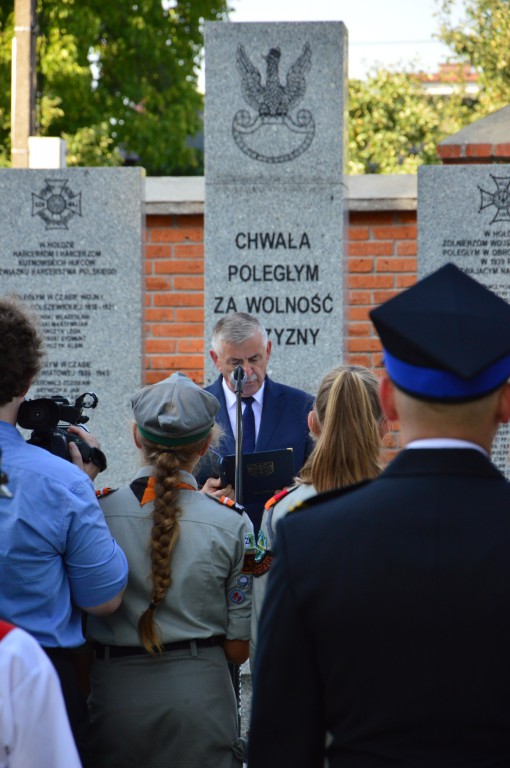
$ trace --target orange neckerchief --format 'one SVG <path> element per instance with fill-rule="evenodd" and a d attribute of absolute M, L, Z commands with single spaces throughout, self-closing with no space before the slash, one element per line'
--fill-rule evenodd
<path fill-rule="evenodd" d="M 156 496 L 154 489 L 156 479 L 154 476 L 150 476 L 147 481 L 147 484 L 139 504 L 142 506 L 150 502 L 155 500 Z M 180 489 L 186 489 L 194 491 L 196 490 L 192 485 L 185 483 L 179 483 L 175 486 Z"/>

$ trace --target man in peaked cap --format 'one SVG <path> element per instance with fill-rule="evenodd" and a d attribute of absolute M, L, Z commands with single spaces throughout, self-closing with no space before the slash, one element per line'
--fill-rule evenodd
<path fill-rule="evenodd" d="M 423 768 L 510 766 L 510 486 L 488 457 L 498 426 L 510 420 L 510 306 L 454 266 L 447 265 L 370 314 L 384 346 L 386 372 L 381 382 L 381 399 L 387 417 L 400 422 L 404 449 L 377 480 L 316 497 L 280 523 L 255 669 L 249 764 L 252 768 L 291 765 L 295 768 L 322 768 L 327 754 L 330 768 L 375 768 L 388 765 Z"/>

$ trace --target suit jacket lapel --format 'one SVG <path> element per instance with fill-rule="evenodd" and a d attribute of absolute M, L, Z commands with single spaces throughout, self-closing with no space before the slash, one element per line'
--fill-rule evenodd
<path fill-rule="evenodd" d="M 218 379 L 211 386 L 209 390 L 218 400 L 220 404 L 220 409 L 216 417 L 216 420 L 223 430 L 220 453 L 223 455 L 235 454 L 235 437 L 233 433 L 227 409 L 222 383 L 222 376 L 220 375 Z"/>
<path fill-rule="evenodd" d="M 270 450 L 271 439 L 283 414 L 283 402 L 281 402 L 281 393 L 278 389 L 279 386 L 266 377 L 261 422 L 255 448 L 256 451 Z"/>

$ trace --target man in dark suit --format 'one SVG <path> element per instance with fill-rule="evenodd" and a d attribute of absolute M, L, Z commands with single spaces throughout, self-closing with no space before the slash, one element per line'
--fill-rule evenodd
<path fill-rule="evenodd" d="M 309 433 L 307 418 L 313 406 L 313 397 L 304 391 L 275 382 L 265 375 L 271 352 L 271 343 L 264 328 L 256 318 L 246 313 L 234 313 L 219 320 L 213 331 L 211 356 L 220 374 L 217 380 L 206 389 L 217 397 L 221 405 L 217 420 L 224 432 L 218 451 L 221 456 L 235 454 L 236 412 L 235 386 L 231 379 L 232 372 L 240 365 L 246 377 L 243 386 L 242 396 L 243 422 L 247 405 L 253 412 L 253 441 L 251 445 L 243 445 L 243 452 L 248 453 L 289 448 L 293 449 L 295 474 L 299 472 L 313 446 Z M 264 500 L 259 503 L 245 505 L 256 530 L 260 527 Z M 203 465 L 198 479 L 204 483 L 204 489 L 215 492 L 221 487 L 221 480 L 207 479 Z"/>
<path fill-rule="evenodd" d="M 342 491 L 334 491 L 303 503 L 303 509 L 287 516 L 280 524 L 259 641 L 255 672 L 249 760 L 250 768 L 322 768 L 327 754 L 330 768 L 368 768 L 391 765 L 409 768 L 444 768 L 510 766 L 510 485 L 488 457 L 499 424 L 510 420 L 510 306 L 452 265 L 447 265 L 371 313 L 385 351 L 386 374 L 381 381 L 381 400 L 388 419 L 399 420 L 404 449 L 377 480 Z"/>

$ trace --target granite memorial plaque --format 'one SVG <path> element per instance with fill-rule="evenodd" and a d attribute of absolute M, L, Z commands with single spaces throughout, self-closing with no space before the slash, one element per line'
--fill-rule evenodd
<path fill-rule="evenodd" d="M 218 374 L 208 355 L 213 326 L 223 315 L 240 310 L 257 316 L 267 329 L 274 347 L 267 371 L 275 380 L 314 392 L 325 372 L 343 360 L 343 264 L 345 219 L 343 170 L 347 35 L 344 23 L 206 23 L 205 204 L 205 308 L 206 380 L 209 384 Z"/>
<path fill-rule="evenodd" d="M 424 166 L 419 169 L 418 178 L 418 275 L 420 279 L 449 261 L 506 300 L 510 301 L 510 165 L 468 165 L 453 166 Z M 493 459 L 502 471 L 510 478 L 510 427 L 506 425 L 500 428 L 494 444 Z"/>
<path fill-rule="evenodd" d="M 97 477 L 97 485 L 117 485 L 129 481 L 136 466 L 136 456 L 130 432 L 130 397 L 142 384 L 142 205 L 144 174 L 141 168 L 68 168 L 56 170 L 32 170 L 6 169 L 0 171 L 0 216 L 3 224 L 0 245 L 0 291 L 2 295 L 14 293 L 34 308 L 39 316 L 46 341 L 47 355 L 44 368 L 28 394 L 29 398 L 61 395 L 72 403 L 81 394 L 90 390 L 98 396 L 97 408 L 84 412 L 90 416 L 89 428 L 97 436 L 108 459 L 108 469 Z"/>

